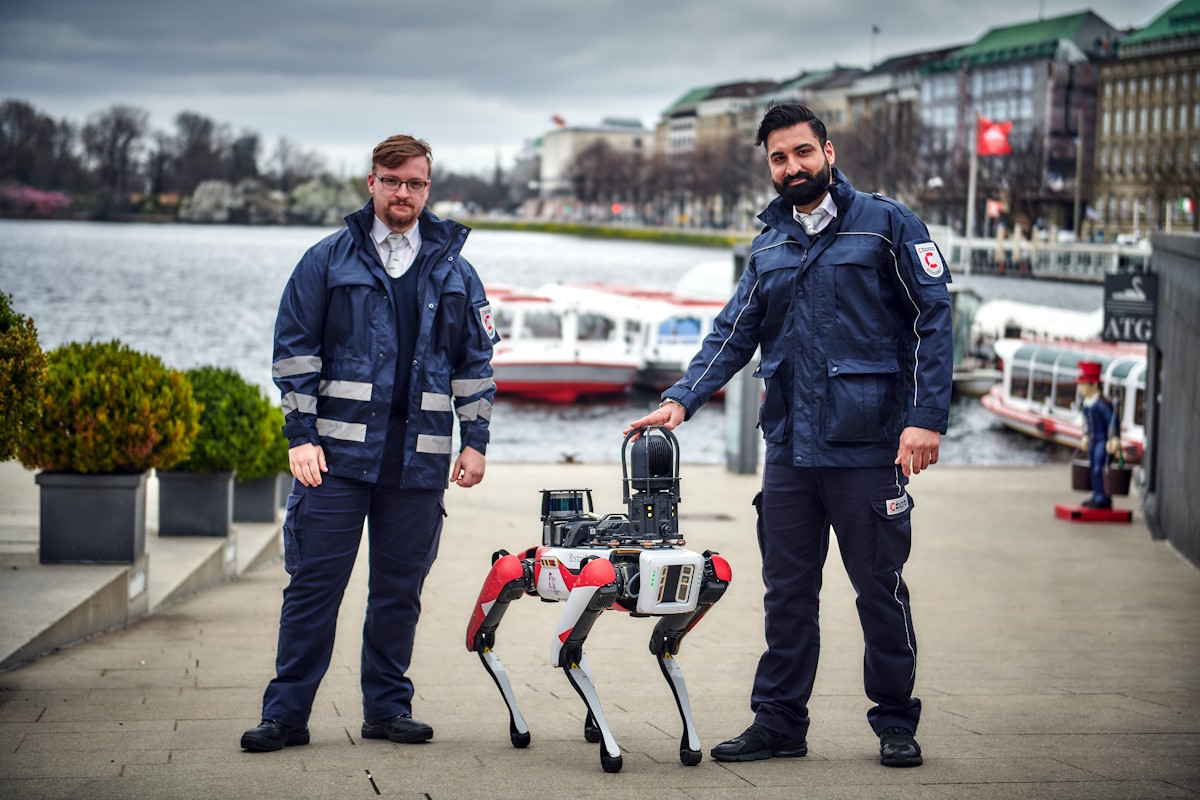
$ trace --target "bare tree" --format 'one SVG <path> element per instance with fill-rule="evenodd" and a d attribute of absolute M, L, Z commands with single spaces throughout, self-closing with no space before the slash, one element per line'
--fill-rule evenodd
<path fill-rule="evenodd" d="M 298 185 L 315 177 L 324 172 L 324 162 L 320 155 L 314 151 L 304 149 L 282 136 L 278 141 L 274 151 L 268 160 L 268 164 L 278 188 L 288 193 Z"/>
<path fill-rule="evenodd" d="M 872 113 L 829 135 L 834 144 L 839 168 L 859 190 L 886 194 L 907 203 L 914 203 L 924 183 L 920 144 L 927 139 L 927 131 L 907 104 L 878 105 Z"/>
<path fill-rule="evenodd" d="M 106 218 L 125 207 L 130 192 L 135 189 L 139 176 L 139 161 L 142 143 L 147 131 L 148 115 L 144 110 L 122 105 L 114 105 L 108 110 L 94 114 L 83 129 L 82 136 L 85 152 L 96 175 L 99 186 L 97 213 L 102 218 Z"/>

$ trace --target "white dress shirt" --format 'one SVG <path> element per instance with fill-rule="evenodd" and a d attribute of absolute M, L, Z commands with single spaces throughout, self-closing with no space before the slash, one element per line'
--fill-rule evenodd
<path fill-rule="evenodd" d="M 374 222 L 371 235 L 381 260 L 390 277 L 396 278 L 404 274 L 414 261 L 421 244 L 419 224 L 415 224 L 407 231 L 401 234 L 402 240 L 398 243 L 402 250 L 395 264 L 390 263 L 391 255 L 391 246 L 387 237 L 394 232 L 376 216 Z"/>

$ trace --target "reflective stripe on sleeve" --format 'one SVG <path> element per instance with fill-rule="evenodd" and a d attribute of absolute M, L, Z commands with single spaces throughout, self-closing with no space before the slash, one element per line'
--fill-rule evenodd
<path fill-rule="evenodd" d="M 463 397 L 479 393 L 494 387 L 494 380 L 488 376 L 488 378 L 452 380 L 451 387 L 453 394 L 458 397 Z"/>
<path fill-rule="evenodd" d="M 485 399 L 481 399 L 459 406 L 457 410 L 457 414 L 459 419 L 465 422 L 470 422 L 480 418 L 489 422 L 492 412 L 492 404 Z"/>
<path fill-rule="evenodd" d="M 448 412 L 452 410 L 450 395 L 430 392 L 423 392 L 421 400 L 421 411 L 439 411 Z"/>
<path fill-rule="evenodd" d="M 318 418 L 316 422 L 318 434 L 323 437 L 350 441 L 365 442 L 367 428 L 365 424 L 344 422 L 336 420 Z"/>
<path fill-rule="evenodd" d="M 344 399 L 362 401 L 370 401 L 372 392 L 372 383 L 337 380 L 322 380 L 320 384 L 319 391 L 320 395 Z"/>
<path fill-rule="evenodd" d="M 272 378 L 280 378 L 312 373 L 321 371 L 322 361 L 319 356 L 308 355 L 287 358 L 274 362 L 272 366 Z"/>
<path fill-rule="evenodd" d="M 281 408 L 285 417 L 293 411 L 297 410 L 306 414 L 317 414 L 317 398 L 310 395 L 289 392 L 281 399 Z"/>
<path fill-rule="evenodd" d="M 451 437 L 425 434 L 417 434 L 416 452 L 421 453 L 449 454 L 451 450 Z"/>

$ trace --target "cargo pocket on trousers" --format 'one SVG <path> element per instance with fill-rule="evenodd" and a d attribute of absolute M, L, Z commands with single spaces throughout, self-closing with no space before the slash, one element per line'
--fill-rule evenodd
<path fill-rule="evenodd" d="M 914 505 L 910 495 L 906 491 L 899 496 L 870 501 L 876 518 L 875 531 L 875 551 L 873 563 L 873 571 L 876 575 L 900 571 L 910 555 L 911 547 L 911 511 Z"/>
<path fill-rule="evenodd" d="M 300 541 L 296 531 L 296 517 L 300 511 L 304 494 L 300 484 L 295 483 L 292 490 L 287 499 L 285 519 L 282 528 L 285 571 L 290 575 L 302 564 L 302 559 Z"/>

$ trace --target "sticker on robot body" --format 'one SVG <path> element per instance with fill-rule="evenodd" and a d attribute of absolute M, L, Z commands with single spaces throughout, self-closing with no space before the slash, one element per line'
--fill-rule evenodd
<path fill-rule="evenodd" d="M 917 256 L 922 268 L 930 278 L 940 278 L 945 270 L 945 264 L 934 242 L 926 242 L 914 245 Z"/>
<path fill-rule="evenodd" d="M 907 494 L 903 496 L 889 499 L 885 502 L 886 512 L 890 516 L 902 513 L 908 510 L 909 506 L 909 500 Z"/>

